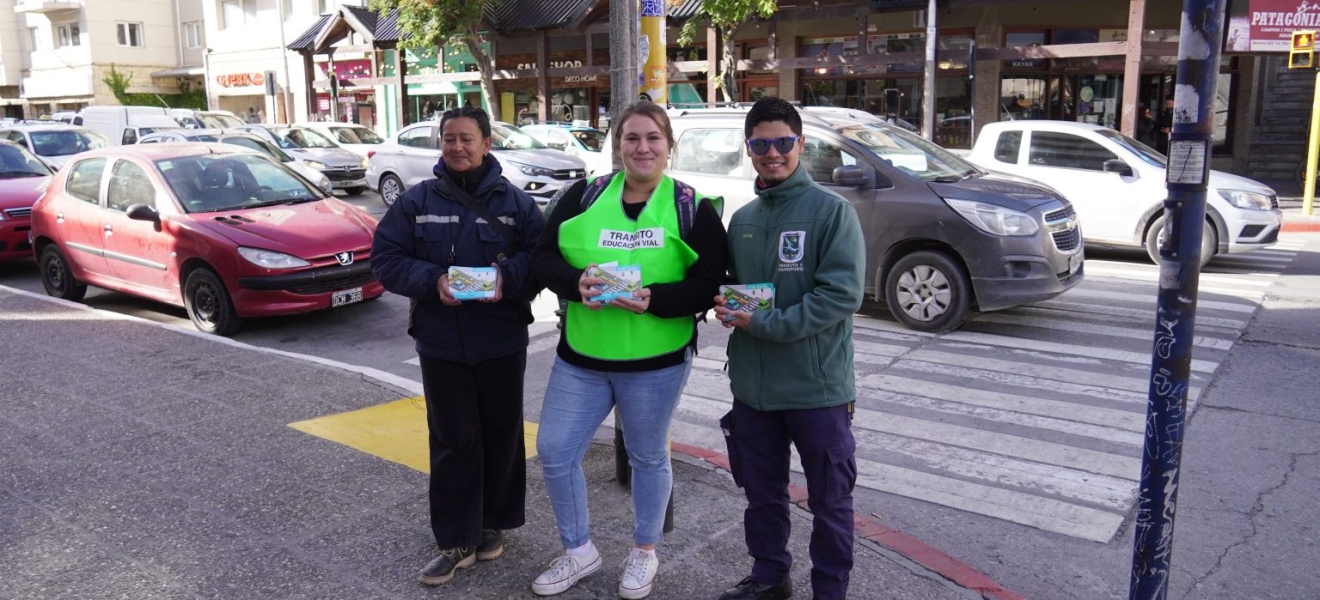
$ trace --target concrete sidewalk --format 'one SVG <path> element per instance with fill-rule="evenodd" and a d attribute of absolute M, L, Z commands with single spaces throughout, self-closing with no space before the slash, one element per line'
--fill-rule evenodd
<path fill-rule="evenodd" d="M 221 340 L 0 287 L 0 361 L 5 371 L 0 404 L 0 598 L 52 600 L 214 598 L 226 599 L 533 598 L 529 583 L 561 549 L 537 464 L 529 464 L 527 525 L 508 534 L 508 548 L 503 558 L 462 571 L 450 584 L 430 589 L 417 583 L 417 571 L 436 553 L 428 526 L 425 474 L 288 427 L 290 423 L 394 401 L 409 394 L 369 378 Z M 658 548 L 662 563 L 654 599 L 711 599 L 750 571 L 740 518 L 744 497 L 718 465 L 719 455 L 688 456 L 675 452 L 676 528 Z M 851 597 L 924 600 L 1017 597 L 935 549 L 861 517 Z M 613 453 L 604 436 L 589 451 L 586 463 L 595 540 L 605 558 L 605 567 L 559 598 L 614 598 L 621 561 L 632 541 L 629 497 L 614 481 Z M 795 508 L 792 547 L 797 598 L 810 598 L 808 542 L 810 514 Z"/>
<path fill-rule="evenodd" d="M 1284 217 L 1281 231 L 1286 233 L 1290 232 L 1297 233 L 1307 233 L 1320 232 L 1320 200 L 1313 202 L 1312 215 L 1305 215 L 1302 210 L 1304 200 L 1300 197 L 1279 197 L 1279 205 Z"/>

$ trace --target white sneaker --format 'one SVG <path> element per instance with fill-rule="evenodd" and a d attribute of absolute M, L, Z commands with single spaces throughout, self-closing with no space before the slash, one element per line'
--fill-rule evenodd
<path fill-rule="evenodd" d="M 602 564 L 601 558 L 597 550 L 592 546 L 590 555 L 586 557 L 577 557 L 567 553 L 553 560 L 550 564 L 550 568 L 537 577 L 531 588 L 536 595 L 547 596 L 561 593 L 567 590 L 577 583 L 581 578 L 597 570 Z"/>
<path fill-rule="evenodd" d="M 618 588 L 618 595 L 625 600 L 639 600 L 645 598 L 651 593 L 659 564 L 658 557 L 653 553 L 634 548 L 623 562 L 622 571 Z"/>

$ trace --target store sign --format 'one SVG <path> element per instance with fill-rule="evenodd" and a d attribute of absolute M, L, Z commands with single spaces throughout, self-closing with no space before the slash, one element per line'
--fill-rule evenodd
<path fill-rule="evenodd" d="M 600 79 L 598 75 L 585 75 L 583 76 L 568 76 L 564 77 L 564 83 L 583 83 L 596 82 Z"/>
<path fill-rule="evenodd" d="M 553 61 L 550 62 L 550 68 L 576 68 L 585 66 L 581 60 Z M 538 66 L 534 63 L 519 63 L 515 66 L 517 70 L 536 69 Z"/>
<path fill-rule="evenodd" d="M 250 73 L 242 73 L 226 75 L 218 75 L 216 78 L 217 83 L 223 87 L 238 87 L 261 86 L 265 85 L 265 77 L 263 73 L 256 72 Z"/>
<path fill-rule="evenodd" d="M 1227 34 L 1225 38 L 1225 52 L 1289 52 L 1292 31 L 1320 29 L 1320 3 L 1309 0 L 1233 0 L 1228 12 Z"/>

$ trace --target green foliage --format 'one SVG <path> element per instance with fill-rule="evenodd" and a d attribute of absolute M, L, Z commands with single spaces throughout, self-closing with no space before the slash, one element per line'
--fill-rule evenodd
<path fill-rule="evenodd" d="M 204 90 L 183 90 L 177 94 L 127 93 L 127 89 L 131 84 L 133 75 L 118 72 L 112 63 L 109 73 L 102 81 L 111 91 L 120 104 L 126 106 L 160 106 L 172 108 L 188 108 L 200 110 L 207 109 L 207 99 Z"/>
<path fill-rule="evenodd" d="M 369 7 L 383 16 L 391 9 L 398 9 L 398 23 L 401 34 L 398 43 L 399 47 L 406 50 L 416 50 L 459 41 L 470 32 L 479 28 L 483 7 L 491 1 L 467 0 L 370 0 Z"/>
<path fill-rule="evenodd" d="M 696 14 L 685 22 L 679 33 L 678 44 L 682 46 L 688 46 L 695 40 L 699 31 L 698 27 L 703 19 L 722 32 L 735 30 L 752 17 L 768 18 L 776 12 L 778 5 L 777 0 L 703 0 L 702 5 Z M 669 0 L 671 6 L 681 4 L 681 0 Z"/>

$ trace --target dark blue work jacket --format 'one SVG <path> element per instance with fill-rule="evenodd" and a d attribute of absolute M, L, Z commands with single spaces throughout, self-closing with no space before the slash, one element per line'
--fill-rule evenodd
<path fill-rule="evenodd" d="M 449 179 L 454 186 L 464 186 L 463 181 L 451 179 L 441 159 L 433 170 L 437 179 L 427 180 L 408 189 L 390 208 L 377 226 L 372 249 L 371 267 L 375 275 L 388 291 L 411 298 L 409 334 L 415 339 L 417 352 L 427 357 L 472 365 L 516 352 L 528 346 L 528 325 L 534 321 L 529 301 L 541 290 L 531 273 L 531 252 L 542 234 L 544 218 L 536 203 L 523 191 L 509 185 L 496 158 L 486 156 L 487 174 L 468 194 L 514 230 L 516 240 L 511 241 L 457 199 L 441 191 L 440 178 Z M 502 277 L 502 300 L 493 304 L 469 300 L 456 307 L 445 306 L 439 299 L 437 283 L 450 266 L 485 267 L 498 263 Z"/>

